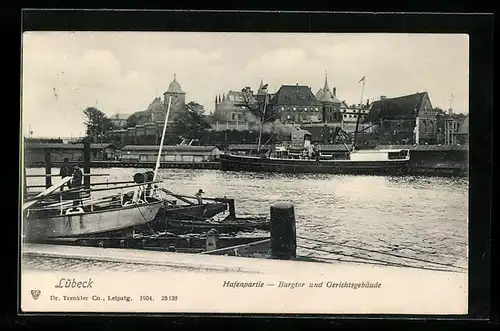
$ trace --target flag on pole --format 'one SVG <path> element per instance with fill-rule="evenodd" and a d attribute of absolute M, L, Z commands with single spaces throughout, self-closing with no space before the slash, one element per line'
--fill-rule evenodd
<path fill-rule="evenodd" d="M 365 81 L 365 76 L 363 76 L 358 82 L 358 83 L 361 82 Z"/>
<path fill-rule="evenodd" d="M 266 84 L 262 86 L 261 89 L 262 90 L 267 90 L 268 86 L 268 84 Z"/>

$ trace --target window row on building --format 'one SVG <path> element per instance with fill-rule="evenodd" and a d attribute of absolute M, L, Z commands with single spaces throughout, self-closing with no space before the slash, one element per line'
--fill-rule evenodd
<path fill-rule="evenodd" d="M 315 106 L 309 107 L 290 106 L 281 106 L 280 110 L 283 111 L 295 111 L 314 112 L 318 112 L 322 110 L 321 107 L 313 107 Z"/>

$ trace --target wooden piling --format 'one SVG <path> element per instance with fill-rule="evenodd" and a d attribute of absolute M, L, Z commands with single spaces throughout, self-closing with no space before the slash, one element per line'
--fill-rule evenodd
<path fill-rule="evenodd" d="M 293 204 L 286 202 L 277 202 L 270 207 L 270 224 L 271 232 L 270 230 L 271 242 L 271 258 L 287 260 L 296 258 L 296 229 L 294 209 Z"/>
<path fill-rule="evenodd" d="M 51 152 L 48 150 L 46 150 L 45 153 L 45 175 L 46 173 L 45 180 L 45 184 L 46 188 L 48 188 L 52 186 L 51 173 L 52 167 L 51 156 Z"/>
<path fill-rule="evenodd" d="M 236 217 L 235 207 L 235 203 L 234 199 L 227 199 L 227 201 L 229 208 L 229 214 L 231 218 L 231 219 L 235 219 Z"/>
<path fill-rule="evenodd" d="M 23 198 L 24 200 L 27 196 L 27 183 L 26 179 L 27 177 L 26 172 L 26 168 L 27 167 L 23 166 Z"/>
<path fill-rule="evenodd" d="M 91 155 L 90 146 L 90 141 L 89 143 L 88 141 L 84 143 L 83 162 L 83 173 L 86 174 L 90 174 L 90 153 Z M 83 179 L 83 184 L 85 189 L 90 189 L 90 176 L 84 176 Z"/>

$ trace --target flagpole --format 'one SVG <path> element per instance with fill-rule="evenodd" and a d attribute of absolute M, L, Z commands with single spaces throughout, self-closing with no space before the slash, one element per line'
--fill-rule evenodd
<path fill-rule="evenodd" d="M 155 181 L 157 177 L 157 173 L 159 168 L 161 155 L 162 153 L 162 149 L 164 141 L 166 130 L 168 120 L 171 104 L 171 97 L 170 95 L 166 115 L 166 116 L 162 133 L 161 141 L 160 143 L 159 150 L 156 163 L 153 177 L 153 181 Z"/>
<path fill-rule="evenodd" d="M 361 98 L 360 103 L 360 108 L 363 103 L 363 97 L 365 85 L 365 77 L 363 77 L 362 82 Z"/>
<path fill-rule="evenodd" d="M 356 126 L 355 130 L 354 135 L 352 146 L 352 150 L 354 151 L 357 141 L 357 137 L 359 128 L 359 124 L 361 116 L 361 111 L 363 102 L 363 98 L 365 83 L 365 76 L 363 76 L 363 78 L 357 83 L 362 82 L 361 97 L 358 111 L 356 121 Z"/>
<path fill-rule="evenodd" d="M 263 131 L 263 127 L 265 118 L 265 114 L 267 106 L 267 93 L 266 91 L 264 103 L 264 107 L 261 118 L 260 129 L 259 135 L 257 152 L 260 153 L 261 143 L 262 135 Z"/>

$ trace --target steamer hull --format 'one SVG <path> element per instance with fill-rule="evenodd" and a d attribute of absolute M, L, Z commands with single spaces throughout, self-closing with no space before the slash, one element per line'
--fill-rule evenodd
<path fill-rule="evenodd" d="M 349 174 L 380 175 L 401 175 L 407 173 L 409 161 L 408 159 L 400 160 L 387 160 L 363 161 L 341 160 L 305 160 L 264 158 L 229 155 L 221 155 L 220 161 L 220 169 L 224 171 L 239 171 L 262 172 L 299 173 Z"/>

